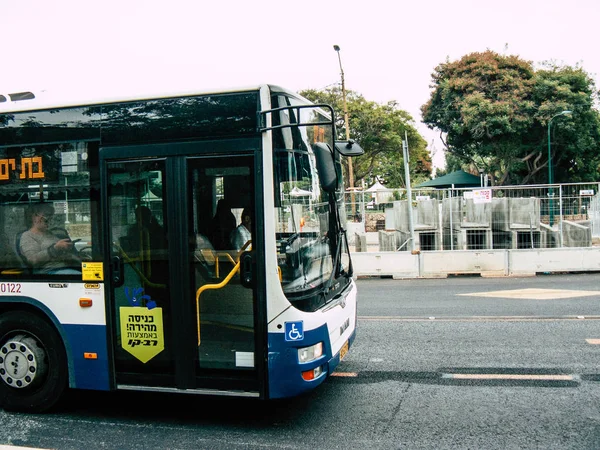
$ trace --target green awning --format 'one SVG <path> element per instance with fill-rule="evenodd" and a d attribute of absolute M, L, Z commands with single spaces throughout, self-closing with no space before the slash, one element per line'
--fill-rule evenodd
<path fill-rule="evenodd" d="M 482 186 L 480 177 L 460 170 L 428 181 L 415 186 L 415 188 L 439 188 L 437 189 L 447 188 L 478 187 Z"/>

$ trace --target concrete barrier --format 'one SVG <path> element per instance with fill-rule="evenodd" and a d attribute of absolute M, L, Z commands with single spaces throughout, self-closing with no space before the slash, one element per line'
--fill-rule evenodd
<path fill-rule="evenodd" d="M 378 232 L 379 248 L 379 252 L 393 252 L 398 250 L 399 244 L 399 239 L 398 232 L 394 231 L 382 231 L 384 230 Z"/>
<path fill-rule="evenodd" d="M 373 252 L 351 253 L 355 277 L 380 276 L 388 276 L 394 278 L 433 278 L 446 277 L 451 274 L 479 274 L 483 276 L 526 276 L 538 273 L 567 272 L 591 272 L 600 271 L 600 247 L 582 248 L 520 249 L 438 251 L 424 252 L 413 254 L 409 252 Z"/>
<path fill-rule="evenodd" d="M 420 276 L 425 277 L 435 277 L 446 276 L 449 274 L 480 274 L 484 276 L 504 276 L 508 274 L 507 259 L 507 252 L 504 250 L 493 250 L 467 251 L 459 250 L 456 251 L 422 252 L 420 255 Z"/>
<path fill-rule="evenodd" d="M 509 253 L 509 259 L 508 263 L 509 271 L 509 275 L 515 275 L 558 272 L 581 272 L 600 271 L 600 248 L 562 248 L 538 250 L 511 250 Z"/>
<path fill-rule="evenodd" d="M 362 234 L 366 233 L 365 226 L 366 225 L 362 222 L 349 222 L 346 224 L 347 228 L 347 235 L 349 239 L 349 245 L 354 245 L 354 241 L 353 240 L 355 236 L 355 234 Z"/>
<path fill-rule="evenodd" d="M 367 252 L 363 253 L 355 253 L 351 254 L 355 277 L 364 276 L 387 276 L 395 278 L 417 278 L 420 276 L 419 265 L 419 255 L 414 255 L 409 252 Z"/>
<path fill-rule="evenodd" d="M 367 237 L 365 233 L 355 233 L 354 241 L 355 251 L 358 252 L 366 252 L 367 250 Z"/>
<path fill-rule="evenodd" d="M 591 227 L 578 223 L 566 220 L 561 222 L 563 229 L 562 237 L 563 239 L 562 243 L 563 247 L 591 247 L 592 245 Z"/>

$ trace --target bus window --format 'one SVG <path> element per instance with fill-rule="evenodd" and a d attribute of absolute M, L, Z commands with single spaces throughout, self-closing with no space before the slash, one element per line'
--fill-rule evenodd
<path fill-rule="evenodd" d="M 25 274 L 41 277 L 54 276 L 59 265 L 81 271 L 81 262 L 91 260 L 93 256 L 94 237 L 99 229 L 94 223 L 94 217 L 97 213 L 97 172 L 98 146 L 97 142 L 70 142 L 64 143 L 9 147 L 2 150 L 0 165 L 3 169 L 3 178 L 0 182 L 0 245 L 3 251 L 0 255 L 0 275 L 21 271 Z M 28 259 L 25 254 L 37 255 L 52 242 L 57 242 L 64 239 L 72 240 L 68 254 L 54 248 L 38 257 Z M 40 203 L 46 212 L 39 217 L 32 216 L 32 212 L 39 208 Z"/>
<path fill-rule="evenodd" d="M 191 279 L 194 292 L 200 292 L 197 301 L 198 364 L 197 369 L 198 375 L 209 369 L 222 369 L 240 371 L 255 371 L 255 302 L 252 290 L 241 285 L 239 273 L 239 260 L 242 252 L 234 246 L 231 238 L 236 228 L 241 222 L 241 212 L 245 207 L 249 211 L 253 209 L 252 190 L 254 183 L 252 172 L 252 158 L 239 156 L 233 164 L 230 159 L 188 158 L 189 184 L 188 191 L 190 243 Z M 249 243 L 243 250 L 252 250 Z"/>

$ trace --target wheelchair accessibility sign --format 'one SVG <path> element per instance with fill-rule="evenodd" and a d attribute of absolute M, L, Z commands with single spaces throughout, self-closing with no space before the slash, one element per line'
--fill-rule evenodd
<path fill-rule="evenodd" d="M 304 336 L 303 328 L 303 324 L 302 320 L 297 322 L 285 322 L 285 341 L 298 341 L 303 340 Z"/>

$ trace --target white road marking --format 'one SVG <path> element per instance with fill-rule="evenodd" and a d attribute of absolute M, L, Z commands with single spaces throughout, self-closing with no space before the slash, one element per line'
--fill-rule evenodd
<path fill-rule="evenodd" d="M 565 290 L 563 289 L 543 289 L 530 288 L 526 289 L 507 290 L 495 291 L 487 291 L 481 292 L 457 294 L 463 296 L 492 297 L 522 299 L 545 300 L 569 298 L 588 296 L 600 296 L 600 291 Z"/>
<path fill-rule="evenodd" d="M 4 445 L 0 444 L 0 450 L 44 450 L 46 449 L 27 447 L 16 446 L 8 445 Z"/>
<path fill-rule="evenodd" d="M 588 316 L 450 316 L 433 318 L 431 317 L 405 316 L 359 316 L 357 320 L 393 322 L 395 321 L 412 322 L 434 321 L 439 322 L 470 322 L 493 321 L 553 321 L 576 320 L 600 320 L 600 316 L 596 315 L 590 315 Z"/>
<path fill-rule="evenodd" d="M 573 381 L 574 379 L 573 375 L 545 374 L 442 374 L 443 378 L 460 379 L 494 380 L 520 380 L 565 381 Z"/>

